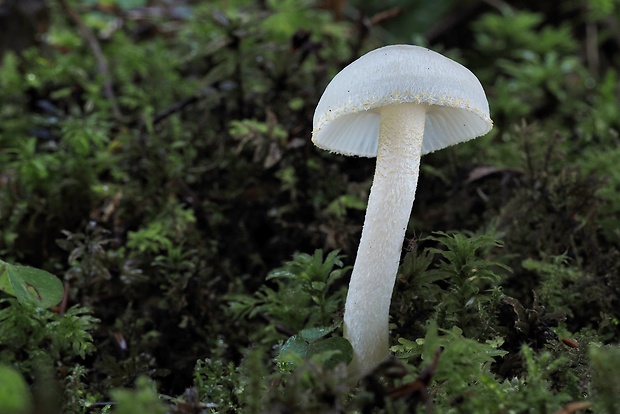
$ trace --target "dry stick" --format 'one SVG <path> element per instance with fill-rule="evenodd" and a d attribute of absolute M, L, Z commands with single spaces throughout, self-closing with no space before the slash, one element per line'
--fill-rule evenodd
<path fill-rule="evenodd" d="M 156 125 L 162 122 L 171 116 L 182 111 L 189 106 L 194 104 L 207 97 L 208 92 L 214 89 L 210 86 L 203 88 L 203 90 L 192 95 L 182 100 L 175 103 L 171 106 L 159 112 L 153 116 L 152 124 Z M 146 122 L 143 120 L 135 123 L 135 125 L 131 124 L 132 127 L 137 125 L 139 130 L 146 129 Z"/>
<path fill-rule="evenodd" d="M 357 23 L 359 28 L 359 35 L 357 36 L 357 40 L 352 46 L 352 60 L 360 56 L 360 52 L 362 48 L 365 40 L 369 35 L 372 28 L 375 36 L 379 38 L 385 38 L 386 32 L 381 30 L 381 26 L 378 25 L 384 21 L 395 17 L 401 13 L 402 9 L 399 6 L 380 12 L 369 18 L 365 17 L 362 13 L 358 11 Z"/>
<path fill-rule="evenodd" d="M 435 24 L 428 30 L 424 34 L 427 41 L 432 44 L 434 42 L 443 35 L 453 30 L 458 25 L 466 21 L 471 20 L 472 16 L 479 14 L 479 7 L 475 4 L 473 4 L 467 8 L 462 7 L 455 11 L 455 13 L 448 14 L 447 17 Z M 512 10 L 512 6 L 503 0 L 481 0 L 481 2 L 486 4 L 503 12 Z"/>
<path fill-rule="evenodd" d="M 189 97 L 176 103 L 170 107 L 159 112 L 153 118 L 153 124 L 157 124 L 161 122 L 170 116 L 181 111 L 187 107 L 195 103 L 204 98 L 204 94 L 203 93 L 199 94 L 196 94 Z"/>
<path fill-rule="evenodd" d="M 62 8 L 69 16 L 74 23 L 78 26 L 79 30 L 88 43 L 92 51 L 97 62 L 99 73 L 103 76 L 104 80 L 103 86 L 105 96 L 111 103 L 114 116 L 117 121 L 121 121 L 122 117 L 112 86 L 112 80 L 108 70 L 108 64 L 97 39 L 93 32 L 86 26 L 79 15 L 67 4 L 66 0 L 58 0 L 58 2 Z"/>
<path fill-rule="evenodd" d="M 592 22 L 588 22 L 585 27 L 586 29 L 586 60 L 588 65 L 588 69 L 594 74 L 598 74 L 599 66 L 599 55 L 598 42 L 599 44 L 598 29 L 596 23 Z"/>
<path fill-rule="evenodd" d="M 385 21 L 396 17 L 401 14 L 402 14 L 403 10 L 401 7 L 396 6 L 396 7 L 382 11 L 376 14 L 370 18 L 370 23 L 373 27 Z"/>

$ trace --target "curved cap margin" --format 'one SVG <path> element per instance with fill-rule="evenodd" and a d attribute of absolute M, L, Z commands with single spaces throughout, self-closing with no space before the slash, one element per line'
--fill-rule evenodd
<path fill-rule="evenodd" d="M 336 75 L 328 85 L 316 108 L 313 121 L 313 141 L 318 147 L 341 154 L 374 157 L 377 153 L 381 107 L 403 103 L 417 103 L 428 106 L 422 150 L 423 155 L 485 134 L 492 128 L 487 99 L 481 84 L 474 74 L 462 65 L 438 53 L 422 47 L 410 45 L 392 45 L 373 50 L 353 62 Z"/>

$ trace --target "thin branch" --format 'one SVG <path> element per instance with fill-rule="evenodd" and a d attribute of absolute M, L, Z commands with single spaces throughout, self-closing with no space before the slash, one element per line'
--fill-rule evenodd
<path fill-rule="evenodd" d="M 112 80 L 108 68 L 108 64 L 96 37 L 89 27 L 85 25 L 79 14 L 72 9 L 65 0 L 57 0 L 62 8 L 77 26 L 83 37 L 89 45 L 97 62 L 98 70 L 103 77 L 104 82 L 103 85 L 105 97 L 110 101 L 114 115 L 117 121 L 121 121 L 122 117 L 112 86 Z"/>
<path fill-rule="evenodd" d="M 370 25 L 374 26 L 378 25 L 387 20 L 393 19 L 403 13 L 403 9 L 397 6 L 383 11 L 376 14 L 370 18 Z"/>
<path fill-rule="evenodd" d="M 204 98 L 204 94 L 196 94 L 189 97 L 174 104 L 170 107 L 163 110 L 156 114 L 153 119 L 153 124 L 157 124 L 161 122 L 170 116 L 181 111 L 187 107 L 195 103 Z"/>
<path fill-rule="evenodd" d="M 587 22 L 585 26 L 585 34 L 586 60 L 589 70 L 594 74 L 598 75 L 599 67 L 599 43 L 598 28 L 596 22 Z"/>

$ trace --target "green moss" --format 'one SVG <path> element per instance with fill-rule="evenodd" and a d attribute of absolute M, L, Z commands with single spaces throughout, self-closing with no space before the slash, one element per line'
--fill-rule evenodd
<path fill-rule="evenodd" d="M 0 291 L 0 360 L 20 388 L 23 381 L 30 390 L 20 394 L 23 411 L 102 412 L 354 412 L 373 413 L 438 412 L 556 412 L 586 401 L 593 412 L 617 412 L 616 344 L 620 341 L 620 256 L 618 179 L 619 107 L 618 0 L 604 0 L 470 7 L 457 0 L 421 1 L 397 13 L 383 2 L 348 2 L 338 21 L 338 3 L 246 0 L 195 2 L 90 1 L 65 0 L 98 42 L 107 64 L 106 72 L 89 39 L 59 2 L 47 2 L 49 10 L 38 13 L 35 0 L 20 8 L 5 0 L 0 18 L 45 22 L 7 34 L 0 23 L 0 259 L 58 275 L 67 289 L 65 301 L 51 310 L 24 305 Z M 317 150 L 310 144 L 313 110 L 325 86 L 340 69 L 364 52 L 387 43 L 412 43 L 412 39 L 457 59 L 478 75 L 487 92 L 495 128 L 488 136 L 425 157 L 391 309 L 391 344 L 396 355 L 356 385 L 346 382 L 347 343 L 340 331 L 348 273 L 354 262 L 374 160 L 343 157 Z M 22 40 L 33 47 L 10 50 Z"/>

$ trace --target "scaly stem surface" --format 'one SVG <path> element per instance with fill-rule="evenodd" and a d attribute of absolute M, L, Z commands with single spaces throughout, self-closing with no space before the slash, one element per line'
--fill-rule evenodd
<path fill-rule="evenodd" d="M 426 113 L 426 106 L 413 104 L 399 104 L 381 108 L 381 124 L 375 173 L 369 197 L 363 229 L 346 301 L 344 320 L 345 337 L 351 342 L 354 352 L 353 363 L 349 366 L 352 377 L 360 377 L 368 372 L 389 355 L 388 340 L 389 307 L 397 273 L 405 234 L 414 200 L 418 177 Z"/>

